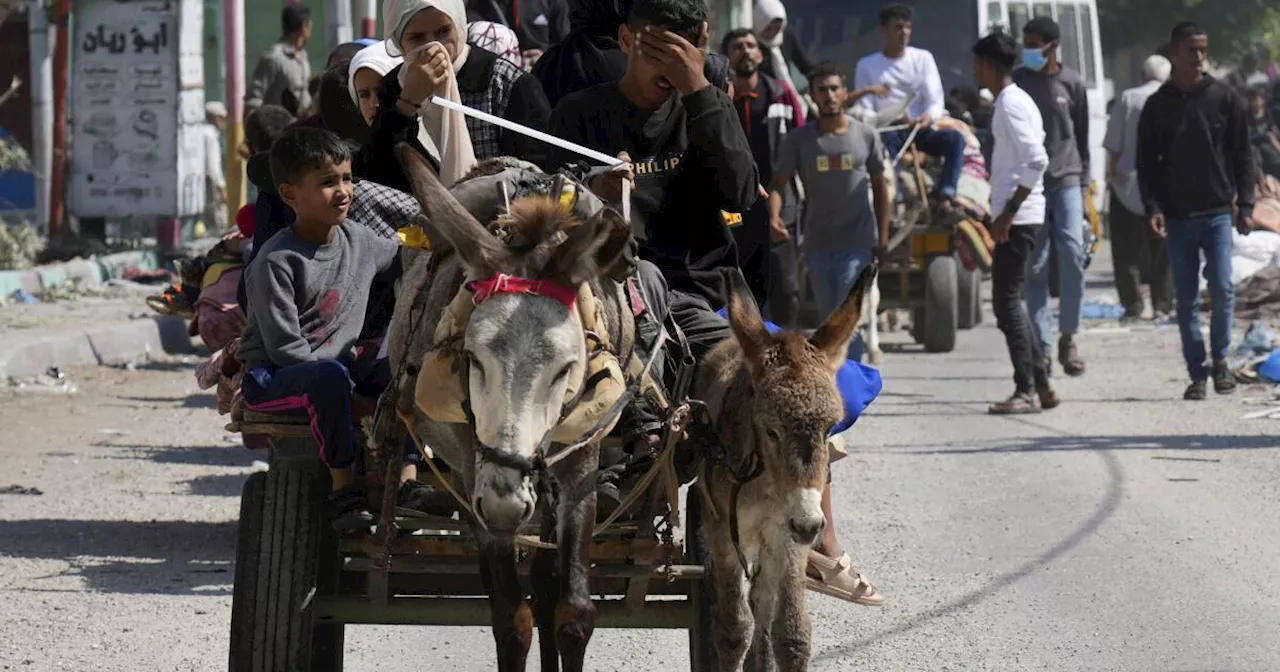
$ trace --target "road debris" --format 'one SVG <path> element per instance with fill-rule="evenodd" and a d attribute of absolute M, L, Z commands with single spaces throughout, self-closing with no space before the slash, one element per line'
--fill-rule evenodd
<path fill-rule="evenodd" d="M 26 487 L 18 485 L 8 485 L 6 486 L 0 486 L 0 495 L 6 494 L 19 495 L 39 496 L 45 494 L 39 488 L 31 487 Z"/>

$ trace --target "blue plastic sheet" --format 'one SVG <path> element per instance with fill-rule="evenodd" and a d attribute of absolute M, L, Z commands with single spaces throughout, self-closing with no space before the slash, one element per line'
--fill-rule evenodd
<path fill-rule="evenodd" d="M 847 360 L 836 375 L 837 386 L 840 391 L 845 411 L 845 418 L 833 428 L 831 435 L 838 434 L 853 426 L 861 415 L 878 396 L 883 388 L 883 381 L 879 370 L 855 361 Z M 775 324 L 765 321 L 765 325 L 770 333 L 778 333 L 783 329 Z M 723 308 L 718 314 L 724 317 L 728 315 Z"/>

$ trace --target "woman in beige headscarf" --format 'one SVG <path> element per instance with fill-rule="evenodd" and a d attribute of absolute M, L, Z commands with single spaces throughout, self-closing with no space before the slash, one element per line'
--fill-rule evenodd
<path fill-rule="evenodd" d="M 383 0 L 384 27 L 390 56 L 404 55 L 405 63 L 384 77 L 379 122 L 386 114 L 401 118 L 384 120 L 394 125 L 416 115 L 421 121 L 417 138 L 429 155 L 439 163 L 441 177 L 446 185 L 457 181 L 480 160 L 508 155 L 541 165 L 547 152 L 542 144 L 429 102 L 434 95 L 539 129 L 544 128 L 551 111 L 538 81 L 510 62 L 486 50 L 471 48 L 466 41 L 466 11 L 462 0 Z"/>

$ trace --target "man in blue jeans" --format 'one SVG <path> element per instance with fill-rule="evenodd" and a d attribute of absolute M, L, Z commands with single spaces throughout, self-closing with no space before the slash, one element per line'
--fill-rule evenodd
<path fill-rule="evenodd" d="M 1085 252 L 1083 238 L 1084 189 L 1089 177 L 1089 116 L 1086 84 L 1078 73 L 1059 63 L 1057 53 L 1060 37 L 1058 24 L 1048 17 L 1037 17 L 1026 23 L 1023 29 L 1022 67 L 1014 72 L 1014 82 L 1035 100 L 1043 121 L 1049 166 L 1044 176 L 1044 195 L 1047 206 L 1045 225 L 1038 230 L 1026 285 L 1027 308 L 1044 352 L 1046 370 L 1051 369 L 1053 332 L 1049 299 L 1051 245 L 1056 250 L 1060 293 L 1059 327 L 1061 335 L 1058 346 L 1059 360 L 1068 376 L 1079 376 L 1085 372 L 1085 363 L 1078 353 L 1074 338 L 1081 323 L 1085 277 Z"/>
<path fill-rule="evenodd" d="M 774 231 L 785 232 L 782 212 L 784 191 L 797 173 L 805 187 L 807 200 L 802 227 L 804 235 L 802 246 L 818 311 L 823 319 L 834 311 L 848 294 L 862 269 L 877 257 L 883 259 L 890 218 L 890 198 L 880 142 L 876 130 L 844 114 L 848 92 L 846 76 L 838 64 L 824 62 L 809 75 L 810 93 L 819 111 L 818 122 L 788 133 L 780 150 L 770 186 L 769 209 Z M 861 359 L 862 344 L 860 335 L 850 347 L 850 359 Z M 870 206 L 874 197 L 874 215 Z"/>
<path fill-rule="evenodd" d="M 1205 31 L 1186 21 L 1173 28 L 1171 42 L 1173 70 L 1171 79 L 1149 98 L 1140 118 L 1137 169 L 1140 188 L 1153 231 L 1167 239 L 1183 353 L 1192 382 L 1183 395 L 1186 400 L 1204 400 L 1210 372 L 1217 394 L 1231 394 L 1237 386 L 1225 361 L 1230 344 L 1234 305 L 1232 278 L 1232 219 L 1242 235 L 1252 231 L 1256 170 L 1250 145 L 1248 110 L 1242 98 L 1229 86 L 1204 72 L 1208 43 Z M 1205 258 L 1205 275 L 1212 304 L 1210 331 L 1212 370 L 1206 367 L 1204 338 L 1200 326 L 1199 276 L 1201 253 Z"/>
<path fill-rule="evenodd" d="M 881 50 L 866 56 L 858 61 L 855 73 L 855 89 L 859 91 L 882 91 L 885 95 L 866 95 L 857 99 L 865 119 L 898 105 L 909 95 L 916 96 L 907 109 L 908 116 L 919 128 L 914 139 L 914 146 L 926 154 L 941 158 L 943 165 L 935 196 L 938 207 L 945 210 L 953 208 L 964 159 L 965 140 L 958 131 L 935 128 L 933 123 L 945 115 L 945 95 L 936 61 L 929 51 L 910 46 L 914 13 L 909 6 L 891 3 L 880 10 L 879 17 L 883 43 Z M 886 134 L 884 140 L 890 154 L 895 156 L 900 152 L 911 132 L 903 130 Z"/>

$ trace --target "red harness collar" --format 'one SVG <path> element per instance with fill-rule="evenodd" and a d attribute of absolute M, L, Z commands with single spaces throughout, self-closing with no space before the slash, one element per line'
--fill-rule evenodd
<path fill-rule="evenodd" d="M 477 305 L 498 294 L 527 294 L 541 296 L 553 299 L 572 309 L 577 305 L 578 292 L 553 282 L 516 277 L 501 273 L 486 279 L 473 281 L 467 284 L 467 288 L 474 293 L 474 301 Z"/>

